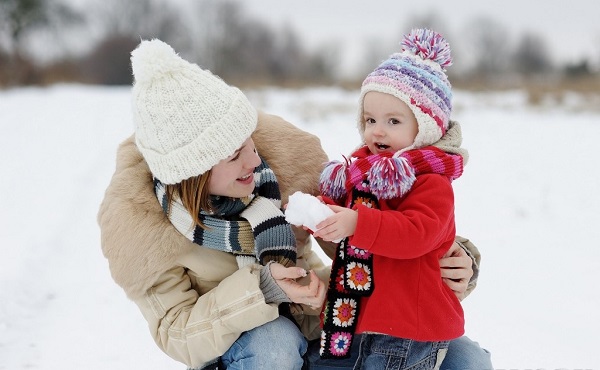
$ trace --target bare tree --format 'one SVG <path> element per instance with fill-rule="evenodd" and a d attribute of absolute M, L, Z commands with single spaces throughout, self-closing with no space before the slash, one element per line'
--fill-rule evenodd
<path fill-rule="evenodd" d="M 471 57 L 471 62 L 473 66 L 473 71 L 476 76 L 487 79 L 501 75 L 507 72 L 511 53 L 508 41 L 508 32 L 506 28 L 494 20 L 489 18 L 482 17 L 476 19 L 468 24 L 467 30 L 464 33 L 466 41 L 464 45 L 466 55 Z"/>
<path fill-rule="evenodd" d="M 170 44 L 177 50 L 183 50 L 189 43 L 187 37 L 188 33 L 180 19 L 182 11 L 171 6 L 167 0 L 140 0 L 123 2 L 118 0 L 105 0 L 101 2 L 94 3 L 95 8 L 90 13 L 89 25 L 99 34 L 99 41 L 87 56 L 83 58 L 80 64 L 81 73 L 85 81 L 93 83 L 108 84 L 131 84 L 130 53 L 142 39 L 158 38 Z"/>
<path fill-rule="evenodd" d="M 327 81 L 330 76 L 336 54 L 330 51 L 311 54 L 305 50 L 299 37 L 292 28 L 274 29 L 261 22 L 246 15 L 240 2 L 233 0 L 195 0 L 189 3 L 175 3 L 168 0 L 138 0 L 132 1 L 105 0 L 90 2 L 86 8 L 86 18 L 77 32 L 67 32 L 65 27 L 58 29 L 63 33 L 56 40 L 72 46 L 80 51 L 75 55 L 62 57 L 42 70 L 35 66 L 28 72 L 52 74 L 37 81 L 58 81 L 62 78 L 90 83 L 111 84 L 131 84 L 130 53 L 142 39 L 158 38 L 168 43 L 184 57 L 201 65 L 233 83 L 274 83 Z M 2 51 L 2 40 L 9 40 L 4 45 L 20 45 L 32 29 L 44 29 L 57 18 L 55 11 L 50 12 L 60 0 L 0 0 L 0 66 L 0 84 L 5 80 L 1 75 L 10 69 L 5 68 L 9 54 Z M 27 63 L 14 63 L 22 68 Z M 55 41 L 51 39 L 54 50 Z"/>
<path fill-rule="evenodd" d="M 586 78 L 590 76 L 593 72 L 590 66 L 589 60 L 585 58 L 577 62 L 571 63 L 566 64 L 563 68 L 563 72 L 566 77 L 571 79 L 578 78 Z"/>
<path fill-rule="evenodd" d="M 540 75 L 549 72 L 552 67 L 548 49 L 544 39 L 539 35 L 532 33 L 526 33 L 522 35 L 516 48 L 513 60 L 515 70 L 523 75 Z"/>
<path fill-rule="evenodd" d="M 600 73 L 600 33 L 597 33 L 595 39 L 594 45 L 595 45 L 593 52 L 594 52 L 594 69 L 596 73 Z"/>
<path fill-rule="evenodd" d="M 82 17 L 68 6 L 59 1 L 43 0 L 1 0 L 0 7 L 0 48 L 4 49 L 8 64 L 4 67 L 6 74 L 10 77 L 9 84 L 26 82 L 33 82 L 30 75 L 34 69 L 32 58 L 28 54 L 26 45 L 29 38 L 37 32 L 54 33 L 62 26 L 76 23 L 81 21 Z"/>
<path fill-rule="evenodd" d="M 398 40 L 394 46 L 396 49 L 391 51 L 380 42 L 378 42 L 378 38 L 373 38 L 365 42 L 364 51 L 364 56 L 360 59 L 361 66 L 357 70 L 357 78 L 362 79 L 368 74 L 372 71 L 384 60 L 392 53 L 398 51 L 400 47 Z"/>
<path fill-rule="evenodd" d="M 230 82 L 238 84 L 251 83 L 259 81 L 280 84 L 301 80 L 305 81 L 323 78 L 324 73 L 329 72 L 326 56 L 318 54 L 312 55 L 305 50 L 297 34 L 289 27 L 274 30 L 262 22 L 247 16 L 241 3 L 236 1 L 223 1 L 205 0 L 197 2 L 192 23 L 196 24 L 194 36 L 196 50 L 198 50 L 198 63 Z"/>
<path fill-rule="evenodd" d="M 283 31 L 279 34 L 279 38 L 276 42 L 275 47 L 268 61 L 270 77 L 276 82 L 284 82 L 295 74 L 302 74 L 306 73 L 304 70 L 307 63 L 305 54 L 302 50 L 301 41 L 291 28 L 285 27 Z"/>
<path fill-rule="evenodd" d="M 93 3 L 94 8 L 90 13 L 89 21 L 92 27 L 96 27 L 101 39 L 117 36 L 129 36 L 138 39 L 159 38 L 179 49 L 190 42 L 185 36 L 189 33 L 185 23 L 180 21 L 186 9 L 177 8 L 167 0 L 138 0 L 125 2 L 118 0 L 104 0 Z"/>
<path fill-rule="evenodd" d="M 249 18 L 244 14 L 243 9 L 236 1 L 221 1 L 209 10 L 213 12 L 213 20 L 210 24 L 210 29 L 206 29 L 209 36 L 205 38 L 204 50 L 211 50 L 203 59 L 203 64 L 208 65 L 213 72 L 224 78 L 234 79 L 238 81 L 245 79 L 260 77 L 265 75 L 265 71 L 269 68 L 268 63 L 275 47 L 275 38 L 273 34 L 264 24 Z"/>
<path fill-rule="evenodd" d="M 439 14 L 434 11 L 420 15 L 415 15 L 410 18 L 410 24 L 411 28 L 428 28 L 437 32 L 443 35 L 446 40 L 451 41 L 450 32 L 449 28 L 443 18 L 439 16 Z M 406 29 L 400 34 L 402 35 L 407 34 L 411 29 Z"/>
<path fill-rule="evenodd" d="M 138 45 L 139 41 L 129 36 L 123 36 L 115 35 L 106 38 L 95 47 L 79 64 L 80 71 L 82 80 L 88 83 L 107 85 L 123 85 L 132 83 L 132 72 L 130 66 L 130 52 Z"/>

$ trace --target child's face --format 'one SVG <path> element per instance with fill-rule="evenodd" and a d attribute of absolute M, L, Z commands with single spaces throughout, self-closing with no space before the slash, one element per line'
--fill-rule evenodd
<path fill-rule="evenodd" d="M 209 194 L 239 198 L 245 197 L 251 194 L 255 186 L 253 171 L 261 162 L 256 150 L 253 140 L 249 137 L 235 153 L 227 158 L 222 160 L 212 167 L 210 179 L 208 185 Z"/>
<path fill-rule="evenodd" d="M 369 149 L 374 155 L 383 152 L 395 152 L 405 148 L 413 144 L 418 132 L 418 123 L 411 109 L 401 100 L 389 94 L 372 91 L 365 94 L 363 105 L 363 121 L 365 126 L 364 135 L 365 142 Z"/>

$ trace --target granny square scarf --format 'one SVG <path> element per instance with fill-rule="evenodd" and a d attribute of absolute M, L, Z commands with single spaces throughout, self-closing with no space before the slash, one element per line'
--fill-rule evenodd
<path fill-rule="evenodd" d="M 345 163 L 334 161 L 328 163 L 320 176 L 321 193 L 335 200 L 346 200 L 344 206 L 352 208 L 360 204 L 379 210 L 379 200 L 387 200 L 405 196 L 410 190 L 418 175 L 428 173 L 442 174 L 453 180 L 461 176 L 463 171 L 463 158 L 459 155 L 448 154 L 433 146 L 407 151 L 401 154 L 385 153 L 373 155 L 365 145 L 352 154 L 352 160 Z M 338 246 L 332 265 L 327 297 L 322 315 L 323 327 L 321 338 L 320 357 L 325 358 L 350 358 L 350 350 L 360 310 L 360 298 L 371 294 L 375 286 L 373 275 L 373 258 L 372 253 L 349 244 L 349 238 L 345 238 Z"/>
<path fill-rule="evenodd" d="M 168 204 L 164 185 L 158 179 L 154 179 L 155 192 L 163 210 L 177 230 L 193 242 L 201 246 L 234 254 L 240 268 L 258 261 L 264 265 L 270 261 L 278 262 L 286 266 L 294 266 L 296 261 L 296 240 L 290 225 L 285 221 L 285 217 L 281 209 L 281 196 L 278 183 L 274 173 L 261 157 L 261 163 L 254 171 L 255 188 L 252 194 L 244 198 L 234 198 L 222 196 L 210 196 L 210 201 L 214 211 L 210 212 L 201 211 L 199 216 L 200 220 L 208 229 L 204 229 L 194 224 L 191 216 L 177 196 Z"/>

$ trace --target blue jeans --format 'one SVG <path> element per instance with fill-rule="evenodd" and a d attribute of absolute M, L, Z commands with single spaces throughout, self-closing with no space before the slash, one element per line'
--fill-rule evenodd
<path fill-rule="evenodd" d="M 482 370 L 493 369 L 489 352 L 481 348 L 477 342 L 471 341 L 468 337 L 464 336 L 449 342 L 448 351 L 444 360 L 442 363 L 441 370 Z M 317 340 L 310 342 L 307 355 L 310 366 L 310 370 L 340 370 L 344 369 L 349 370 L 353 369 L 358 358 L 361 339 L 361 335 L 356 335 L 351 348 L 351 357 L 346 359 L 321 359 L 319 355 L 320 342 Z"/>
<path fill-rule="evenodd" d="M 265 369 L 300 370 L 303 365 L 303 356 L 307 349 L 307 342 L 297 326 L 285 317 L 281 316 L 276 319 L 251 330 L 243 333 L 221 357 L 221 362 L 226 369 L 243 369 L 248 370 Z"/>
<path fill-rule="evenodd" d="M 421 342 L 408 339 L 403 339 L 381 334 L 363 334 L 361 340 L 358 358 L 354 369 L 368 370 L 437 370 L 447 350 L 448 342 Z"/>
<path fill-rule="evenodd" d="M 467 336 L 463 336 L 449 342 L 448 351 L 440 369 L 441 370 L 469 370 L 473 369 L 482 370 L 492 370 L 493 366 L 491 360 L 491 356 L 490 352 L 480 347 L 478 343 L 471 340 Z"/>

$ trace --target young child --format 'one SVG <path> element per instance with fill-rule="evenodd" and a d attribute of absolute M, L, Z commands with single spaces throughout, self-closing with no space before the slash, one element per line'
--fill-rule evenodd
<path fill-rule="evenodd" d="M 452 63 L 449 46 L 442 36 L 428 29 L 416 29 L 403 38 L 401 52 L 392 55 L 367 76 L 362 85 L 359 103 L 359 128 L 364 144 L 352 154 L 349 160 L 329 162 L 321 175 L 320 186 L 324 200 L 335 213 L 317 225 L 314 236 L 330 241 L 342 238 L 333 265 L 323 317 L 321 352 L 322 358 L 343 358 L 349 356 L 350 345 L 355 334 L 361 333 L 360 352 L 355 369 L 380 369 L 391 360 L 403 369 L 420 363 L 419 369 L 436 368 L 442 362 L 449 341 L 464 334 L 463 310 L 457 297 L 441 279 L 438 261 L 451 246 L 455 236 L 454 199 L 451 181 L 461 176 L 463 169 L 463 156 L 445 152 L 431 145 L 444 136 L 450 125 L 452 91 L 444 69 Z"/>

